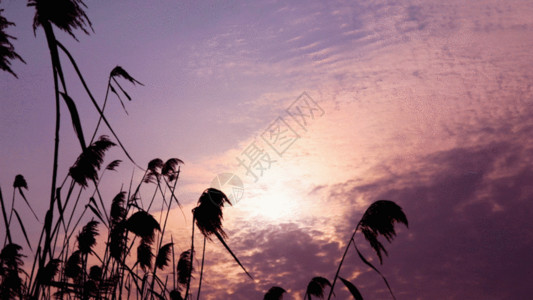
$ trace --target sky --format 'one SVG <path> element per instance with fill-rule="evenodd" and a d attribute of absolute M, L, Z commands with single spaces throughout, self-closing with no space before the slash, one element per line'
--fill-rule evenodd
<path fill-rule="evenodd" d="M 75 31 L 78 41 L 56 30 L 58 39 L 71 51 L 99 103 L 103 102 L 109 72 L 118 64 L 145 86 L 121 83 L 133 100 L 125 100 L 127 115 L 115 97 L 110 98 L 105 111 L 119 137 L 137 163 L 144 167 L 153 157 L 183 159 L 178 188 L 186 216 L 173 210 L 170 229 L 179 250 L 189 248 L 191 210 L 204 189 L 211 186 L 217 174 L 231 173 L 243 181 L 243 194 L 224 210 L 224 227 L 228 235 L 228 243 L 255 279 L 250 280 L 217 241 L 208 242 L 202 299 L 259 299 L 272 286 L 281 286 L 288 291 L 284 299 L 302 299 L 308 281 L 316 275 L 332 279 L 350 235 L 367 207 L 379 198 L 395 201 L 407 215 L 409 226 L 397 225 L 397 237 L 385 246 L 389 253 L 380 267 L 398 299 L 528 299 L 532 293 L 533 261 L 533 232 L 530 219 L 533 209 L 532 81 L 533 77 L 533 1 L 447 1 L 424 0 L 418 1 L 156 1 L 87 1 L 87 13 L 95 30 L 88 35 Z M 4 0 L 0 5 L 6 18 L 17 24 L 7 31 L 18 39 L 12 42 L 26 64 L 14 61 L 12 68 L 19 78 L 0 73 L 0 187 L 5 198 L 11 198 L 13 177 L 22 173 L 30 185 L 26 195 L 39 215 L 45 215 L 51 179 L 54 125 L 54 93 L 50 60 L 43 31 L 32 32 L 33 10 L 22 1 Z M 354 283 L 366 299 L 390 299 L 383 281 L 350 250 L 340 275 Z M 128 187 L 132 174 L 138 181 L 142 175 L 116 146 L 105 158 L 125 160 L 117 172 L 103 178 L 102 192 L 108 204 L 121 187 Z M 98 116 L 64 56 L 68 88 L 79 110 L 85 133 L 93 132 Z M 59 173 L 62 180 L 81 150 L 63 105 Z M 266 143 L 273 140 L 269 130 L 281 124 L 289 134 L 280 154 Z M 238 162 L 259 148 L 264 170 L 254 170 L 255 175 Z M 370 261 L 380 264 L 361 234 L 355 240 Z M 16 207 L 35 225 L 28 230 L 31 237 L 39 234 L 40 227 L 23 204 Z M 348 299 L 348 292 L 340 284 L 334 289 L 338 299 Z M 311 108 L 302 120 L 296 113 L 297 108 Z M 232 194 L 231 185 L 222 189 Z"/>

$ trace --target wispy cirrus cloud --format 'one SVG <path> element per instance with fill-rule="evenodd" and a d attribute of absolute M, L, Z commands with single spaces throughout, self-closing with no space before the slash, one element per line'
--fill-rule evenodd
<path fill-rule="evenodd" d="M 187 214 L 202 191 L 218 173 L 240 171 L 235 158 L 277 118 L 305 90 L 323 107 L 325 114 L 304 132 L 301 139 L 256 182 L 240 172 L 245 182 L 245 199 L 225 211 L 225 226 L 229 234 L 228 243 L 257 280 L 249 281 L 219 244 L 208 242 L 204 289 L 206 299 L 258 299 L 271 285 L 280 285 L 289 291 L 287 298 L 301 299 L 308 280 L 317 275 L 332 278 L 347 239 L 368 204 L 383 197 L 400 203 L 410 220 L 410 229 L 400 229 L 382 268 L 399 299 L 527 298 L 531 292 L 527 278 L 531 278 L 532 262 L 528 255 L 533 239 L 527 228 L 531 207 L 531 158 L 533 57 L 531 53 L 532 5 L 526 1 L 423 1 L 415 4 L 398 1 L 342 2 L 286 2 L 270 1 L 243 5 L 223 3 L 179 4 L 185 14 L 169 17 L 167 27 L 158 37 L 166 42 L 155 50 L 139 45 L 139 53 L 151 53 L 150 62 L 157 64 L 144 77 L 153 81 L 159 90 L 145 86 L 147 98 L 158 97 L 152 104 L 134 103 L 143 117 L 140 128 L 131 123 L 123 133 L 133 141 L 145 136 L 140 152 L 158 156 L 178 156 L 186 161 L 178 189 Z M 341 274 L 355 283 L 367 299 L 388 297 L 383 282 L 351 253 Z M 170 230 L 182 251 L 189 245 L 190 222 L 177 211 Z M 179 41 L 165 38 L 178 26 L 186 27 Z M 341 285 L 335 290 L 340 299 L 348 295 Z M 376 257 L 368 248 L 361 246 L 369 258 Z M 5 132 L 5 140 L 14 140 L 11 133 Z M 150 47 L 158 42 L 151 37 Z M 13 117 L 4 112 L 9 123 Z"/>
<path fill-rule="evenodd" d="M 530 186 L 533 175 L 530 158 L 533 153 L 533 144 L 521 143 L 509 135 L 510 129 L 503 126 L 488 133 L 482 129 L 478 134 L 487 139 L 474 145 L 427 153 L 405 164 L 387 160 L 382 163 L 391 173 L 383 173 L 379 165 L 367 172 L 368 179 L 356 177 L 345 182 L 317 187 L 310 194 L 301 196 L 317 203 L 301 201 L 302 205 L 322 207 L 323 213 L 305 217 L 294 223 L 270 223 L 263 221 L 250 222 L 242 213 L 228 212 L 230 241 L 257 280 L 253 285 L 232 265 L 231 259 L 222 253 L 209 254 L 218 257 L 208 269 L 212 286 L 225 287 L 241 282 L 229 292 L 215 289 L 211 294 L 227 293 L 236 299 L 246 299 L 245 295 L 259 295 L 271 285 L 280 285 L 289 290 L 291 299 L 300 299 L 308 280 L 315 275 L 332 277 L 344 246 L 366 206 L 376 199 L 392 199 L 402 206 L 409 219 L 409 230 L 399 227 L 398 238 L 386 246 L 390 253 L 380 268 L 388 278 L 397 296 L 402 299 L 428 299 L 446 295 L 446 299 L 479 298 L 525 298 L 531 291 L 527 288 L 532 262 L 527 254 L 533 243 L 532 234 L 527 230 L 532 207 L 533 191 Z M 380 278 L 363 264 L 351 253 L 341 275 L 352 280 L 367 298 L 385 298 L 388 293 Z M 375 254 L 366 245 L 363 236 L 359 234 L 357 241 L 369 259 L 376 262 Z M 523 138 L 531 135 L 533 127 L 529 126 L 514 134 Z M 345 208 L 337 217 L 330 208 L 337 205 Z M 230 269 L 236 273 L 232 280 L 222 275 Z M 340 286 L 336 293 L 338 297 L 348 297 Z M 326 200 L 315 199 L 316 195 L 325 196 Z M 492 141 L 491 137 L 498 137 L 499 142 Z"/>
<path fill-rule="evenodd" d="M 530 277 L 531 261 L 526 254 L 533 237 L 526 231 L 532 194 L 530 160 L 531 111 L 528 104 L 533 96 L 529 87 L 531 56 L 523 46 L 532 42 L 525 36 L 531 23 L 524 18 L 510 18 L 529 8 L 519 5 L 506 12 L 497 4 L 422 3 L 418 6 L 374 2 L 371 9 L 331 11 L 341 19 L 324 26 L 286 35 L 291 51 L 274 51 L 268 64 L 260 61 L 254 63 L 263 74 L 283 74 L 298 83 L 290 87 L 311 86 L 309 92 L 323 107 L 326 113 L 267 175 L 247 188 L 247 198 L 226 212 L 230 241 L 257 279 L 253 284 L 236 272 L 234 281 L 214 275 L 211 294 L 240 299 L 241 295 L 259 296 L 274 284 L 289 289 L 289 299 L 300 299 L 309 279 L 316 274 L 332 278 L 346 241 L 365 208 L 375 199 L 392 199 L 403 207 L 410 221 L 410 229 L 400 229 L 398 237 L 387 248 L 390 254 L 382 267 L 399 299 L 523 298 L 531 293 L 524 279 Z M 255 127 L 229 155 L 218 157 L 222 161 L 231 161 L 262 129 L 261 122 L 284 109 L 300 91 L 293 88 L 266 93 L 243 104 Z M 385 298 L 388 294 L 380 278 L 358 261 L 353 252 L 341 274 L 356 283 L 366 298 Z M 226 263 L 216 263 L 212 275 L 235 271 L 230 258 L 225 258 Z M 375 258 L 362 237 L 357 237 L 368 258 Z M 282 217 L 273 219 L 259 212 L 272 208 Z M 335 292 L 341 298 L 348 295 L 340 285 Z M 217 288 L 231 286 L 230 292 Z M 294 24 L 306 24 L 304 19 Z M 346 21 L 351 17 L 359 22 Z"/>

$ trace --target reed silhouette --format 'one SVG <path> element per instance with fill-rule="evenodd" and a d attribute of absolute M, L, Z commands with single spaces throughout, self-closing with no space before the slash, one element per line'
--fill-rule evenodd
<path fill-rule="evenodd" d="M 383 259 L 382 254 L 389 255 L 382 243 L 378 240 L 378 236 L 382 236 L 390 243 L 396 235 L 395 223 L 402 223 L 408 226 L 408 220 L 401 207 L 394 202 L 389 200 L 378 200 L 370 205 L 361 218 L 348 242 L 340 261 L 334 278 L 332 283 L 327 279 L 323 277 L 316 277 L 312 278 L 307 287 L 304 297 L 310 300 L 312 296 L 322 299 L 324 298 L 324 291 L 326 287 L 330 287 L 328 300 L 334 295 L 334 289 L 337 279 L 340 279 L 353 297 L 357 300 L 363 299 L 362 295 L 355 285 L 347 280 L 339 276 L 345 258 L 352 244 L 354 249 L 363 263 L 379 274 L 387 287 L 393 299 L 396 298 L 385 276 L 368 260 L 363 255 L 357 247 L 355 240 L 356 233 L 361 232 L 372 248 L 375 252 L 381 264 L 383 263 Z M 280 293 L 278 288 L 273 286 L 265 295 L 265 299 L 282 299 L 284 292 Z M 270 292 L 273 289 L 278 292 Z"/>
<path fill-rule="evenodd" d="M 286 290 L 278 286 L 274 286 L 270 288 L 264 296 L 263 300 L 278 300 L 283 298 L 283 294 L 287 293 L 286 292 Z"/>
<path fill-rule="evenodd" d="M 176 195 L 170 196 L 161 187 L 161 181 L 168 180 L 169 186 L 179 179 L 179 159 L 171 159 L 157 169 L 154 160 L 150 162 L 144 175 L 134 190 L 120 192 L 112 199 L 108 216 L 102 213 L 102 207 L 91 197 L 82 213 L 90 211 L 97 220 L 91 220 L 78 230 L 62 222 L 68 218 L 67 211 L 74 215 L 77 211 L 66 209 L 70 199 L 76 197 L 73 191 L 77 185 L 79 191 L 83 191 L 91 180 L 95 181 L 94 187 L 95 193 L 99 185 L 98 171 L 103 161 L 105 152 L 111 147 L 107 142 L 97 147 L 108 138 L 102 137 L 87 148 L 78 158 L 70 170 L 71 185 L 64 202 L 57 201 L 56 211 L 60 215 L 52 221 L 48 212 L 45 225 L 53 228 L 50 235 L 54 245 L 50 245 L 51 255 L 42 268 L 37 263 L 40 258 L 40 251 L 36 251 L 31 274 L 23 280 L 21 247 L 13 243 L 8 233 L 9 243 L 4 246 L 0 257 L 1 299 L 30 298 L 48 299 L 52 297 L 90 299 L 117 299 L 133 297 L 144 299 L 189 299 L 190 294 L 182 298 L 193 277 L 193 252 L 189 250 L 182 253 L 176 266 L 174 260 L 174 242 L 162 244 L 165 230 L 144 205 L 138 195 L 141 186 L 155 184 L 163 202 L 169 203 L 162 215 L 171 211 L 171 202 L 178 202 Z M 205 198 L 207 193 L 203 193 L 194 212 L 198 227 L 202 233 L 223 235 L 221 212 L 211 213 L 220 208 Z M 99 225 L 105 225 L 107 236 L 103 255 L 95 250 L 101 234 Z M 167 270 L 172 259 L 172 277 L 167 273 L 161 278 L 156 270 Z M 228 199 L 222 192 L 207 189 L 217 194 L 218 199 Z M 118 161 L 113 161 L 103 171 L 116 168 Z M 128 259 L 132 254 L 135 243 L 137 252 L 135 259 Z M 73 234 L 78 231 L 73 243 L 75 247 L 70 246 Z M 15 182 L 22 182 L 19 174 Z M 11 229 L 7 222 L 6 233 Z M 2 197 L 2 208 L 5 213 L 4 202 Z M 4 212 L 4 222 L 9 220 Z M 156 178 L 155 182 L 146 178 Z M 89 265 L 96 260 L 97 264 Z M 103 151 L 95 151 L 95 147 Z M 90 206 L 94 210 L 86 210 Z M 171 287 L 168 280 L 172 280 Z"/>
<path fill-rule="evenodd" d="M 324 290 L 326 286 L 332 287 L 330 286 L 332 286 L 329 280 L 323 277 L 314 277 L 309 283 L 306 290 L 306 294 L 304 295 L 304 299 L 308 299 L 311 300 L 311 296 L 320 297 L 318 298 L 323 298 L 324 294 Z"/>
<path fill-rule="evenodd" d="M 7 72 L 16 77 L 18 77 L 15 72 L 11 68 L 11 62 L 14 60 L 24 61 L 20 55 L 16 53 L 13 45 L 10 40 L 16 38 L 12 36 L 7 34 L 5 30 L 10 26 L 14 26 L 15 24 L 9 21 L 2 15 L 3 9 L 0 9 L 0 69 Z"/>
<path fill-rule="evenodd" d="M 85 11 L 86 6 L 82 0 L 30 0 L 27 5 L 35 9 L 33 24 L 34 31 L 40 28 L 44 31 L 51 60 L 54 84 L 55 124 L 53 161 L 48 207 L 43 216 L 37 216 L 24 192 L 29 187 L 23 175 L 19 174 L 14 178 L 11 206 L 7 206 L 0 187 L 0 201 L 5 231 L 5 239 L 0 255 L 0 299 L 40 299 L 63 298 L 88 299 L 191 299 L 193 294 L 192 282 L 198 276 L 197 299 L 201 296 L 207 242 L 214 236 L 249 278 L 254 279 L 227 243 L 227 235 L 223 228 L 223 209 L 225 204 L 232 205 L 227 196 L 220 190 L 209 188 L 202 192 L 192 213 L 191 247 L 176 256 L 174 238 L 166 232 L 169 215 L 174 202 L 186 219 L 186 215 L 176 193 L 183 160 L 176 158 L 151 160 L 145 168 L 138 166 L 111 126 L 105 112 L 110 93 L 114 94 L 127 115 L 126 105 L 122 99 L 133 100 L 119 80 L 135 85 L 144 85 L 118 65 L 109 74 L 105 96 L 100 107 L 88 86 L 73 56 L 56 38 L 54 28 L 64 31 L 75 39 L 77 29 L 88 35 L 93 27 Z M 383 257 L 387 252 L 377 236 L 382 236 L 390 242 L 396 234 L 394 226 L 397 222 L 407 225 L 407 219 L 401 208 L 392 201 L 381 200 L 372 204 L 364 214 L 348 242 L 333 281 L 320 277 L 311 278 L 303 298 L 324 297 L 326 289 L 330 289 L 328 300 L 332 296 L 337 279 L 341 280 L 356 300 L 363 298 L 354 284 L 339 276 L 346 254 L 352 245 L 362 261 L 382 277 L 394 299 L 394 295 L 386 279 L 374 265 L 362 255 L 355 242 L 356 233 L 361 232 L 382 263 Z M 133 184 L 133 175 L 128 190 L 119 190 L 108 208 L 100 191 L 104 175 L 121 167 L 122 160 L 113 160 L 104 167 L 106 151 L 118 145 L 132 164 L 144 172 L 138 183 Z M 67 79 L 64 75 L 60 53 L 63 53 L 76 72 L 77 77 L 98 113 L 98 121 L 88 143 L 75 101 L 67 89 Z M 81 152 L 61 183 L 58 183 L 59 135 L 62 118 L 60 111 L 61 102 L 66 106 Z M 24 61 L 14 50 L 5 29 L 13 24 L 3 17 L 0 9 L 0 68 L 16 77 L 10 65 L 13 60 Z M 17 205 L 20 197 L 37 220 L 44 219 L 38 241 L 32 241 L 28 235 Z M 14 225 L 13 219 L 17 220 L 18 226 L 32 255 L 28 260 L 24 260 L 23 249 L 11 232 Z M 203 236 L 202 258 L 199 269 L 194 265 L 196 228 Z M 281 299 L 287 291 L 275 285 L 264 294 L 264 299 Z M 153 195 L 147 204 L 141 197 L 141 188 L 153 190 Z M 101 135 L 97 138 L 103 121 L 112 136 Z M 161 202 L 158 221 L 152 212 L 156 202 Z M 33 261 L 27 273 L 24 268 L 24 261 Z M 81 226 L 82 219 L 88 222 Z"/>

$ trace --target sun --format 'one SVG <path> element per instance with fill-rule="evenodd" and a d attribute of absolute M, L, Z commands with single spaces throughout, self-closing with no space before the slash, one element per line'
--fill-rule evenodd
<path fill-rule="evenodd" d="M 275 223 L 297 219 L 297 218 L 301 217 L 300 200 L 296 195 L 291 194 L 295 192 L 290 189 L 283 189 L 277 186 L 272 186 L 268 188 L 249 192 L 240 204 L 242 209 L 247 211 L 252 217 Z"/>

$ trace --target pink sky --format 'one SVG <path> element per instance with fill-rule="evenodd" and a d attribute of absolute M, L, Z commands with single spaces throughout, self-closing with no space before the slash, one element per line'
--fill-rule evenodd
<path fill-rule="evenodd" d="M 228 242 L 256 280 L 250 281 L 217 242 L 208 244 L 206 273 L 202 293 L 205 299 L 259 299 L 273 285 L 282 286 L 289 292 L 284 299 L 302 299 L 307 282 L 316 275 L 332 279 L 348 238 L 368 205 L 378 199 L 390 199 L 402 206 L 409 220 L 409 229 L 399 226 L 397 239 L 386 245 L 389 253 L 380 269 L 387 276 L 398 299 L 527 299 L 533 291 L 530 280 L 533 276 L 531 214 L 533 210 L 532 134 L 533 4 L 529 1 L 369 1 L 233 2 L 177 2 L 115 1 L 111 4 L 88 1 L 87 13 L 96 31 L 88 37 L 78 32 L 79 43 L 63 33 L 57 38 L 70 49 L 98 100 L 103 99 L 108 73 L 118 64 L 146 86 L 125 85 L 133 100 L 127 103 L 128 116 L 113 98 L 106 111 L 117 133 L 137 162 L 144 167 L 150 159 L 177 157 L 185 161 L 180 179 L 180 199 L 189 211 L 217 173 L 235 173 L 244 180 L 245 194 L 242 200 L 224 211 Z M 4 16 L 18 25 L 7 31 L 18 38 L 13 45 L 28 64 L 13 63 L 18 80 L 7 73 L 0 73 L 0 171 L 0 185 L 5 197 L 10 196 L 14 175 L 23 173 L 29 184 L 28 198 L 38 212 L 46 209 L 52 163 L 54 98 L 49 56 L 41 29 L 34 38 L 31 26 L 34 11 L 23 2 L 3 0 Z M 279 116 L 288 120 L 301 137 L 255 182 L 235 160 Z M 350 253 L 340 275 L 355 282 L 366 299 L 389 299 L 382 280 Z M 304 129 L 296 126 L 285 110 L 305 91 L 325 111 Z M 63 179 L 80 150 L 68 118 L 62 122 L 59 178 Z M 71 88 L 87 133 L 93 130 L 98 117 L 74 77 Z M 115 175 L 107 177 L 103 191 L 109 202 L 123 184 L 127 187 L 134 166 L 124 163 Z M 185 221 L 179 211 L 173 211 L 171 229 L 180 250 L 188 249 L 190 214 Z M 379 263 L 361 235 L 358 240 L 368 257 Z M 106 156 L 106 161 L 125 158 L 117 147 Z M 349 297 L 343 286 L 336 285 L 337 299 Z M 29 234 L 38 235 L 40 227 L 36 222 Z"/>

